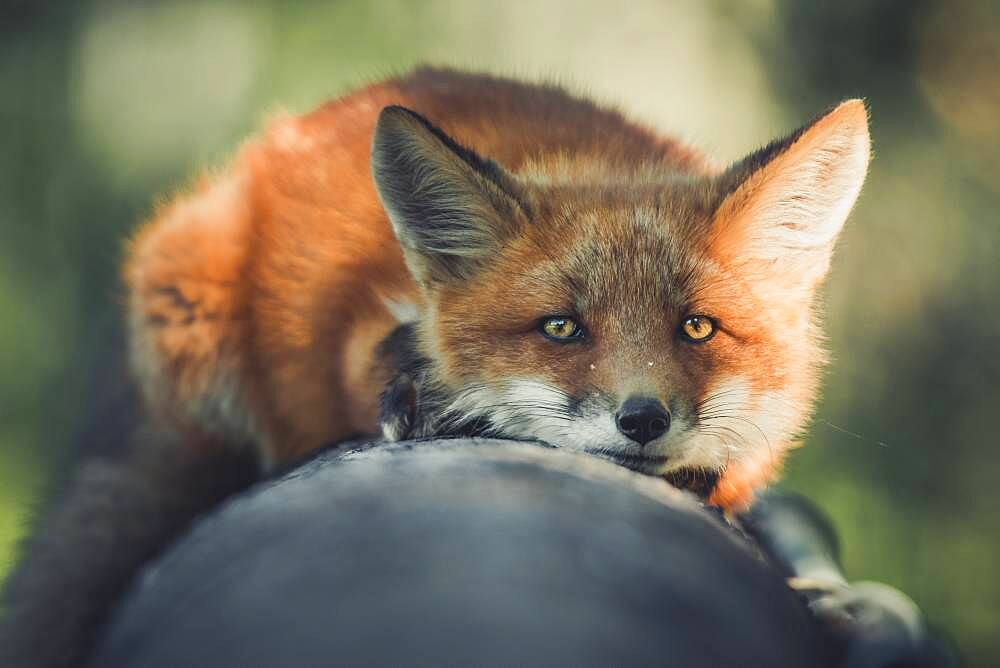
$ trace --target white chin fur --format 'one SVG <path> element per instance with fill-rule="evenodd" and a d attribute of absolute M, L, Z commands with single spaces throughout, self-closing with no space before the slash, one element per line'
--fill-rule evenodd
<path fill-rule="evenodd" d="M 736 377 L 719 383 L 707 394 L 708 398 L 701 410 L 701 416 L 683 446 L 685 457 L 716 460 L 720 468 L 730 463 L 745 460 L 761 460 L 771 456 L 773 449 L 787 443 L 799 429 L 800 407 L 781 391 L 752 392 L 749 382 L 745 378 Z"/>
<path fill-rule="evenodd" d="M 717 397 L 704 408 L 705 417 L 694 421 L 675 414 L 669 433 L 642 448 L 616 429 L 613 408 L 592 402 L 582 407 L 582 415 L 569 411 L 569 396 L 564 391 L 536 380 L 516 379 L 499 384 L 470 386 L 461 392 L 450 408 L 463 422 L 481 418 L 489 419 L 502 434 L 514 438 L 538 440 L 555 447 L 584 451 L 613 460 L 620 458 L 630 466 L 652 474 L 662 474 L 681 469 L 721 470 L 731 463 L 746 458 L 766 457 L 771 445 L 784 442 L 795 429 L 796 413 L 787 399 L 777 392 L 751 393 L 749 383 L 739 377 L 718 384 L 709 396 Z"/>

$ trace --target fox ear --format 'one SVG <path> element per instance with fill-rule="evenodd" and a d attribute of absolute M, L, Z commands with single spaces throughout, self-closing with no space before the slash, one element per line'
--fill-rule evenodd
<path fill-rule="evenodd" d="M 494 255 L 513 231 L 523 209 L 513 179 L 497 164 L 460 145 L 418 114 L 402 107 L 390 106 L 381 112 L 375 129 L 372 152 L 372 172 L 377 191 L 403 249 L 406 261 L 415 279 L 424 286 L 469 277 L 483 260 Z"/>
<path fill-rule="evenodd" d="M 774 142 L 734 165 L 721 176 L 724 198 L 714 214 L 710 244 L 712 255 L 725 263 L 753 263 L 770 277 L 781 276 L 786 288 L 810 293 L 827 271 L 834 243 L 859 194 L 866 174 L 870 153 L 867 113 L 862 100 L 848 100 L 786 138 Z"/>

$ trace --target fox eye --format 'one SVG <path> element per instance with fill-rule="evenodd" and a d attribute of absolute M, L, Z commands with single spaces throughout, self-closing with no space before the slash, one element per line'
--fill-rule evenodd
<path fill-rule="evenodd" d="M 539 322 L 539 329 L 543 335 L 550 339 L 561 342 L 569 341 L 581 338 L 583 335 L 583 329 L 574 319 L 563 316 L 555 316 L 545 318 Z"/>
<path fill-rule="evenodd" d="M 680 329 L 683 337 L 691 342 L 701 343 L 706 341 L 713 337 L 716 331 L 716 327 L 715 323 L 711 318 L 701 315 L 688 316 L 682 323 Z"/>

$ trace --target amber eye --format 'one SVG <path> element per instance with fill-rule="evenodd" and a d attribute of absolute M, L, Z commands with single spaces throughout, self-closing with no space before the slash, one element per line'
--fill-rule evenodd
<path fill-rule="evenodd" d="M 562 342 L 568 341 L 580 338 L 583 334 L 583 330 L 577 322 L 571 318 L 563 316 L 555 316 L 543 319 L 539 325 L 540 331 L 547 337 L 554 340 Z"/>
<path fill-rule="evenodd" d="M 710 317 L 699 315 L 687 317 L 681 324 L 681 332 L 684 337 L 690 341 L 695 342 L 704 342 L 710 339 L 714 335 L 716 328 L 714 321 Z"/>

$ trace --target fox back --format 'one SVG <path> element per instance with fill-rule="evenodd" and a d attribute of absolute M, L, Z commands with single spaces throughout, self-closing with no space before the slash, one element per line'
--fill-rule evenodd
<path fill-rule="evenodd" d="M 379 394 L 401 376 L 413 382 L 405 400 L 421 419 L 383 420 L 383 432 L 394 439 L 468 428 L 593 453 L 637 470 L 678 480 L 711 478 L 713 502 L 728 508 L 743 506 L 774 474 L 810 416 L 823 357 L 813 302 L 839 233 L 861 188 L 870 154 L 866 110 L 860 101 L 850 101 L 726 168 L 718 168 L 692 149 L 560 88 L 438 69 L 422 69 L 351 94 L 304 116 L 280 118 L 243 147 L 229 168 L 164 206 L 132 242 L 126 267 L 133 364 L 153 416 L 203 442 L 253 443 L 266 465 L 285 465 L 328 443 L 379 430 Z"/>

